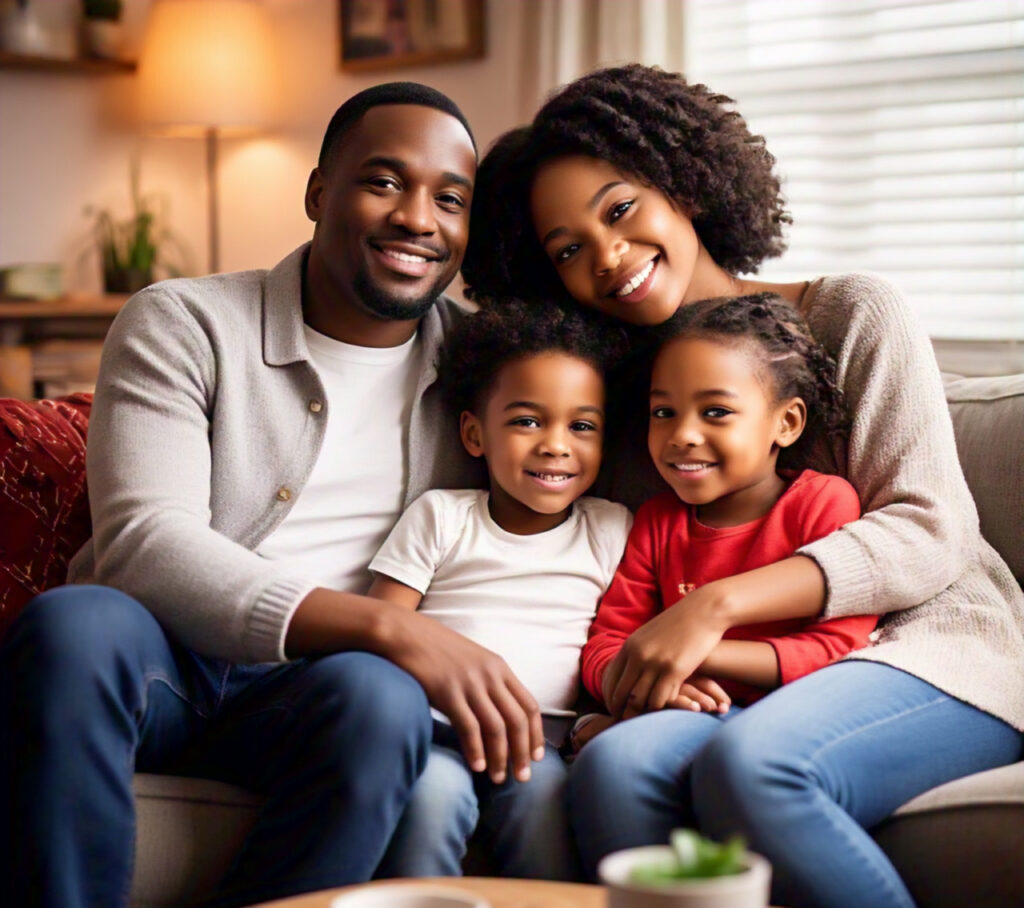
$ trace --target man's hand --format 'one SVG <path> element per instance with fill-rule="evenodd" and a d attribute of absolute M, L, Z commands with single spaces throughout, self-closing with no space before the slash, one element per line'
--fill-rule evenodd
<path fill-rule="evenodd" d="M 448 716 L 459 737 L 466 760 L 473 771 L 487 771 L 494 782 L 504 782 L 510 765 L 517 781 L 529 779 L 531 759 L 539 761 L 544 757 L 544 741 L 539 706 L 500 657 L 437 622 L 402 605 L 317 587 L 300 603 L 289 624 L 284 647 L 289 657 L 319 655 L 348 650 L 363 650 L 385 657 L 413 676 L 423 687 L 431 704 Z"/>
<path fill-rule="evenodd" d="M 728 628 L 717 592 L 716 584 L 712 583 L 691 592 L 685 599 L 666 610 L 632 633 L 604 673 L 602 680 L 603 698 L 612 715 L 619 718 L 662 709 L 681 696 L 682 688 L 721 639 Z"/>

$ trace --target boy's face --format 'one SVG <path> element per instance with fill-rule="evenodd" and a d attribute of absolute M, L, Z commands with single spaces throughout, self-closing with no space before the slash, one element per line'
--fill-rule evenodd
<path fill-rule="evenodd" d="M 779 448 L 794 443 L 804 427 L 805 407 L 800 397 L 776 402 L 758 372 L 758 363 L 750 350 L 695 338 L 678 338 L 667 343 L 658 354 L 653 368 L 650 399 L 649 452 L 659 472 L 683 502 L 696 506 L 699 520 L 711 526 L 730 526 L 755 520 L 768 512 L 785 486 L 775 470 Z"/>
<path fill-rule="evenodd" d="M 465 411 L 461 418 L 462 441 L 471 455 L 486 457 L 490 480 L 490 513 L 495 522 L 508 532 L 523 535 L 544 532 L 566 520 L 573 502 L 593 484 L 600 466 L 605 414 L 604 380 L 590 364 L 566 354 L 553 352 L 513 360 L 500 370 L 494 387 L 479 415 Z"/>

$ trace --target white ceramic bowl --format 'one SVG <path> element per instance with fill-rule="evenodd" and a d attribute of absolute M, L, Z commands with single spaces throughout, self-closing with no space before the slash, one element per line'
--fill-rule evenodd
<path fill-rule="evenodd" d="M 469 893 L 440 887 L 404 885 L 384 885 L 371 887 L 338 896 L 331 901 L 330 908 L 490 908 L 490 902 Z"/>
<path fill-rule="evenodd" d="M 671 846 L 643 846 L 616 852 L 605 857 L 598 866 L 599 879 L 609 890 L 608 908 L 764 908 L 768 905 L 771 873 L 770 864 L 759 855 L 747 851 L 743 859 L 748 869 L 740 874 L 703 879 L 682 880 L 666 884 L 649 884 L 633 882 L 630 878 L 633 869 L 638 866 L 675 866 L 676 860 Z"/>

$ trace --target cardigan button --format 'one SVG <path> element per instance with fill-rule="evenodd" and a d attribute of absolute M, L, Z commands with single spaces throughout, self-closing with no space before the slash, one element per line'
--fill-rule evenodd
<path fill-rule="evenodd" d="M 276 499 L 283 502 L 291 500 L 292 495 L 291 490 L 286 487 L 281 487 L 276 493 Z"/>
<path fill-rule="evenodd" d="M 321 401 L 317 399 L 313 399 L 309 401 L 308 408 L 310 412 L 315 413 L 319 413 L 323 409 L 323 405 Z"/>

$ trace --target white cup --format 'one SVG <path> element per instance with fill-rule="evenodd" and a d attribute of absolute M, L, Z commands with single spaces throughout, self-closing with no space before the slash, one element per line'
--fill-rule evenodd
<path fill-rule="evenodd" d="M 465 892 L 439 887 L 403 885 L 372 886 L 335 897 L 330 904 L 330 908 L 491 908 L 490 903 L 482 898 Z"/>

